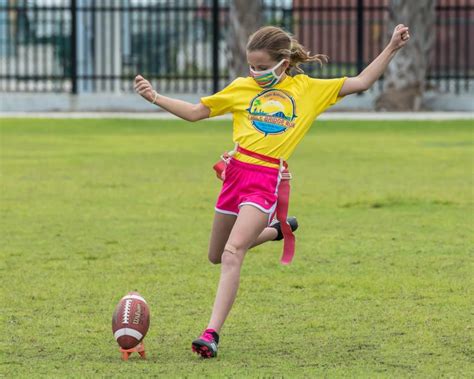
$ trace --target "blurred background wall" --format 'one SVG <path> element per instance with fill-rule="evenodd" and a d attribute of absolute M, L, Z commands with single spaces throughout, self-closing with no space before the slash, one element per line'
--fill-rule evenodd
<path fill-rule="evenodd" d="M 322 67 L 314 64 L 303 67 L 309 75 L 323 78 L 356 75 L 384 48 L 396 23 L 403 22 L 410 26 L 412 36 L 411 47 L 375 86 L 365 94 L 345 99 L 336 109 L 418 110 L 423 109 L 448 110 L 473 110 L 474 52 L 472 40 L 474 33 L 474 0 L 266 0 L 260 1 L 196 0 L 0 0 L 0 111 L 78 110 L 153 110 L 150 106 L 133 93 L 133 79 L 137 72 L 150 79 L 158 91 L 192 101 L 223 88 L 236 75 L 245 75 L 245 45 L 247 36 L 261 25 L 278 25 L 291 32 L 311 51 L 328 55 L 331 63 Z M 415 97 L 406 104 L 391 93 L 384 100 L 383 93 L 400 84 L 401 98 Z"/>

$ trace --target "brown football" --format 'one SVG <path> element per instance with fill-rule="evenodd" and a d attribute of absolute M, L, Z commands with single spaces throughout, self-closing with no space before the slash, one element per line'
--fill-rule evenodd
<path fill-rule="evenodd" d="M 115 309 L 112 320 L 112 330 L 115 338 L 120 347 L 124 349 L 131 349 L 140 343 L 145 336 L 149 328 L 150 318 L 149 308 L 144 298 L 138 292 L 130 292 L 120 300 Z"/>

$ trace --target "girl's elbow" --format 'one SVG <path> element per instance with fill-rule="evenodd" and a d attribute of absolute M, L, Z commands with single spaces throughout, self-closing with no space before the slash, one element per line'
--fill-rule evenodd
<path fill-rule="evenodd" d="M 364 83 L 362 86 L 361 91 L 359 92 L 364 92 L 368 90 L 372 87 L 372 84 L 368 83 Z"/>
<path fill-rule="evenodd" d="M 372 85 L 373 84 L 368 81 L 363 78 L 358 78 L 358 89 L 357 93 L 365 92 L 366 91 L 370 89 Z"/>
<path fill-rule="evenodd" d="M 192 122 L 196 122 L 201 120 L 203 118 L 199 115 L 195 113 L 192 113 L 183 118 L 187 121 Z"/>
<path fill-rule="evenodd" d="M 342 96 L 346 96 L 348 95 L 361 93 L 367 90 L 371 87 L 370 83 L 363 78 L 359 76 L 356 77 L 350 78 L 349 78 L 343 86 L 341 90 L 339 95 Z"/>
<path fill-rule="evenodd" d="M 183 116 L 182 119 L 189 122 L 196 122 L 201 120 L 205 118 L 206 117 L 202 117 L 199 115 L 195 114 L 191 114 L 189 115 Z"/>
<path fill-rule="evenodd" d="M 358 90 L 353 93 L 355 94 L 362 94 L 371 88 L 367 86 L 363 86 L 363 87 L 358 88 Z"/>
<path fill-rule="evenodd" d="M 196 113 L 192 110 L 191 111 L 184 114 L 180 115 L 180 118 L 186 121 L 190 122 L 194 122 L 199 120 L 199 119 Z"/>
<path fill-rule="evenodd" d="M 209 117 L 209 115 L 204 113 L 202 109 L 198 104 L 197 106 L 193 107 L 190 113 L 190 114 L 187 115 L 187 121 L 194 122 L 202 120 Z"/>

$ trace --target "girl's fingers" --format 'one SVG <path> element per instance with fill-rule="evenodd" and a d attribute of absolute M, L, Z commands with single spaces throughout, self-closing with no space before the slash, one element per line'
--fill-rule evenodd
<path fill-rule="evenodd" d="M 140 95 L 146 94 L 147 93 L 151 91 L 148 89 L 141 89 L 137 91 Z"/>
<path fill-rule="evenodd" d="M 398 49 L 404 46 L 410 38 L 409 29 L 408 27 L 403 24 L 400 24 L 395 27 L 392 37 L 391 41 L 392 45 L 393 46 Z"/>
<path fill-rule="evenodd" d="M 136 80 L 135 85 L 139 85 L 143 83 L 149 83 L 147 80 L 143 79 L 138 81 L 137 82 Z"/>
<path fill-rule="evenodd" d="M 144 89 L 151 89 L 151 85 L 150 87 L 149 83 L 142 83 L 136 86 L 136 90 L 140 91 Z"/>
<path fill-rule="evenodd" d="M 137 90 L 137 93 L 141 95 L 146 94 L 148 92 L 150 92 L 150 89 L 148 89 L 144 88 L 146 89 L 141 89 Z"/>
<path fill-rule="evenodd" d="M 405 28 L 401 29 L 395 32 L 394 34 L 397 35 L 402 35 L 408 32 L 408 28 Z"/>
<path fill-rule="evenodd" d="M 144 97 L 146 97 L 147 93 L 151 92 L 153 89 L 149 81 L 145 79 L 140 75 L 137 75 L 135 78 L 134 89 L 138 94 Z"/>
<path fill-rule="evenodd" d="M 151 83 L 147 80 L 143 78 L 139 79 L 136 78 L 135 81 L 134 85 L 137 86 L 143 84 L 141 83 L 146 83 L 150 84 Z"/>
<path fill-rule="evenodd" d="M 395 38 L 400 38 L 401 40 L 405 40 L 404 36 L 406 32 L 407 34 L 409 29 L 406 25 L 400 24 L 395 27 L 395 28 L 393 36 Z"/>

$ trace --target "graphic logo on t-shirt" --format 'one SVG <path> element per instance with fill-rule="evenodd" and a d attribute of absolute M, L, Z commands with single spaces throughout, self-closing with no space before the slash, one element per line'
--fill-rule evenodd
<path fill-rule="evenodd" d="M 263 91 L 252 100 L 248 109 L 249 115 L 249 119 L 255 128 L 266 135 L 272 135 L 284 133 L 290 128 L 294 127 L 295 123 L 293 120 L 297 117 L 295 113 L 295 103 L 293 98 L 281 90 L 269 89 L 270 90 Z"/>

